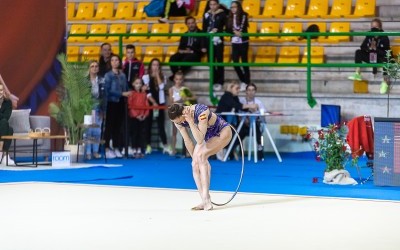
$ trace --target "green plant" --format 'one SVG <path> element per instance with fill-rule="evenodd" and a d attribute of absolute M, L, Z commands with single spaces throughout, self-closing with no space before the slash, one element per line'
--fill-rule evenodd
<path fill-rule="evenodd" d="M 348 146 L 345 138 L 346 132 L 345 126 L 340 127 L 337 125 L 329 125 L 328 129 L 324 129 L 318 130 L 318 137 L 314 144 L 314 149 L 317 153 L 316 160 L 318 161 L 322 160 L 326 162 L 326 167 L 325 171 L 329 172 L 336 169 L 338 170 L 342 170 L 351 155 L 351 151 Z M 357 159 L 355 159 L 351 162 L 355 164 Z"/>
<path fill-rule="evenodd" d="M 68 62 L 65 54 L 59 54 L 57 58 L 61 64 L 62 68 L 62 78 L 57 90 L 57 94 L 58 100 L 49 104 L 49 110 L 50 116 L 54 118 L 66 131 L 69 138 L 69 144 L 76 144 L 81 137 L 82 133 L 80 127 L 84 119 L 84 115 L 90 115 L 95 103 L 95 101 L 91 93 L 91 85 L 88 76 L 88 62 L 80 62 L 74 63 Z"/>

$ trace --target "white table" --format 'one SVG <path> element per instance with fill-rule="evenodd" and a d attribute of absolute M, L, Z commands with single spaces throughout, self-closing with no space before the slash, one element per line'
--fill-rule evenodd
<path fill-rule="evenodd" d="M 257 155 L 257 151 L 256 128 L 256 122 L 259 117 L 264 118 L 268 116 L 274 116 L 274 114 L 268 113 L 241 113 L 227 112 L 223 112 L 219 115 L 228 116 L 235 116 L 242 117 L 241 121 L 237 129 L 236 129 L 239 134 L 247 117 L 250 121 L 249 137 L 248 142 L 248 160 L 251 160 L 251 152 L 253 149 L 254 159 L 255 164 L 258 162 Z M 265 119 L 260 119 L 261 121 L 262 130 L 265 131 L 268 137 L 277 157 L 280 163 L 282 159 L 269 131 L 266 125 Z M 238 136 L 235 132 L 232 140 L 224 157 L 223 161 L 226 161 L 233 147 L 234 143 Z M 253 147 L 250 145 L 253 144 Z"/>

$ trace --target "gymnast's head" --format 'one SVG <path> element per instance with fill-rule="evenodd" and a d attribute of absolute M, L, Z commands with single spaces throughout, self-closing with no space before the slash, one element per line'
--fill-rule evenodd
<path fill-rule="evenodd" d="M 185 119 L 183 116 L 183 112 L 185 108 L 185 107 L 183 104 L 175 103 L 168 107 L 168 115 L 170 120 L 175 123 L 181 123 L 186 120 Z"/>

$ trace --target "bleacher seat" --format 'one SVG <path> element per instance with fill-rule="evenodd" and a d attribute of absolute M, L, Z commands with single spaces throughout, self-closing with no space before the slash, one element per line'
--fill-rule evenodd
<path fill-rule="evenodd" d="M 88 30 L 87 25 L 88 24 L 72 24 L 69 31 L 69 34 L 86 34 Z M 87 37 L 85 36 L 80 37 L 81 36 L 77 37 L 68 37 L 67 43 L 77 43 L 86 41 Z"/>
<path fill-rule="evenodd" d="M 97 6 L 95 14 L 93 18 L 95 20 L 111 20 L 114 15 L 114 3 L 112 2 L 99 2 Z"/>
<path fill-rule="evenodd" d="M 76 15 L 74 19 L 77 20 L 89 20 L 93 18 L 94 12 L 94 2 L 81 2 L 80 4 L 79 2 L 78 9 Z"/>
<path fill-rule="evenodd" d="M 302 23 L 300 22 L 286 22 L 288 23 L 284 23 L 282 27 L 282 33 L 301 33 L 302 31 Z M 279 40 L 282 41 L 298 41 L 298 36 L 281 36 Z"/>
<path fill-rule="evenodd" d="M 151 28 L 151 32 L 152 34 L 163 33 L 169 33 L 169 24 L 167 23 L 154 23 Z M 148 40 L 150 42 L 167 42 L 169 38 L 166 36 L 150 36 Z"/>
<path fill-rule="evenodd" d="M 203 14 L 206 6 L 207 5 L 207 1 L 200 1 L 198 4 L 197 13 L 195 17 L 197 18 L 195 19 L 201 19 L 203 18 Z"/>
<path fill-rule="evenodd" d="M 330 33 L 345 32 L 350 32 L 350 23 L 348 22 L 332 22 L 330 25 Z M 327 36 L 329 37 L 325 40 L 323 41 L 328 42 L 345 42 L 350 41 L 350 37 L 348 36 Z"/>
<path fill-rule="evenodd" d="M 119 2 L 117 5 L 117 7 L 115 15 L 113 19 L 118 20 L 133 20 L 134 18 L 134 3 L 132 2 Z"/>
<path fill-rule="evenodd" d="M 289 46 L 284 46 L 280 48 L 280 49 L 278 57 L 278 63 L 298 63 L 299 61 L 300 53 L 300 49 L 299 47 Z"/>
<path fill-rule="evenodd" d="M 325 33 L 327 31 L 326 26 L 327 28 L 327 24 L 324 22 L 309 22 L 308 24 L 307 22 L 307 27 L 308 27 L 314 24 L 318 26 L 321 33 Z M 317 41 L 322 42 L 325 40 L 326 40 L 326 36 L 319 36 L 317 39 Z M 305 39 L 304 41 L 306 41 Z"/>
<path fill-rule="evenodd" d="M 175 54 L 175 52 L 176 54 L 178 50 L 178 46 L 168 46 L 164 57 L 164 62 L 169 62 L 171 56 Z"/>
<path fill-rule="evenodd" d="M 400 46 L 391 46 L 392 54 L 397 61 L 398 56 L 400 53 Z"/>
<path fill-rule="evenodd" d="M 375 16 L 376 2 L 376 0 L 357 0 L 355 5 L 354 14 L 352 14 L 356 17 L 371 17 Z"/>
<path fill-rule="evenodd" d="M 175 23 L 172 25 L 172 29 L 171 33 L 183 33 L 187 31 L 187 27 L 186 24 L 182 23 Z M 181 37 L 179 36 L 171 36 L 168 42 L 177 42 L 179 41 Z"/>
<path fill-rule="evenodd" d="M 135 57 L 139 60 L 141 61 L 143 57 L 142 46 L 135 46 Z"/>
<path fill-rule="evenodd" d="M 242 5 L 243 10 L 249 14 L 249 17 L 258 17 L 260 14 L 260 0 L 243 0 Z"/>
<path fill-rule="evenodd" d="M 70 62 L 78 62 L 79 60 L 79 53 L 80 47 L 78 46 L 67 46 L 67 61 Z"/>
<path fill-rule="evenodd" d="M 158 58 L 162 63 L 163 59 L 163 51 L 164 47 L 162 46 L 147 46 L 145 50 L 145 54 L 143 60 L 144 63 L 148 63 L 154 58 Z"/>
<path fill-rule="evenodd" d="M 306 0 L 288 0 L 285 11 L 284 16 L 286 18 L 292 18 L 299 17 L 303 17 L 305 13 Z"/>
<path fill-rule="evenodd" d="M 311 49 L 311 63 L 323 63 L 324 61 L 324 47 L 316 46 L 312 46 Z M 303 56 L 301 62 L 302 63 L 307 63 L 307 47 L 304 48 Z"/>
<path fill-rule="evenodd" d="M 89 29 L 89 34 L 106 34 L 107 32 L 107 24 L 92 24 L 90 30 Z M 89 36 L 86 41 L 87 42 L 102 42 L 106 41 L 106 36 Z"/>
<path fill-rule="evenodd" d="M 277 49 L 276 47 L 268 46 L 262 46 L 257 48 L 255 57 L 254 62 L 259 63 L 276 63 Z"/>
<path fill-rule="evenodd" d="M 68 2 L 67 7 L 67 16 L 68 20 L 73 20 L 75 17 L 75 3 L 73 2 Z"/>
<path fill-rule="evenodd" d="M 230 63 L 232 59 L 231 54 L 231 48 L 232 50 L 231 46 L 224 46 L 224 51 L 223 62 L 226 63 Z M 215 63 L 215 60 L 214 61 Z"/>
<path fill-rule="evenodd" d="M 148 33 L 148 24 L 146 23 L 135 23 L 131 25 L 130 34 L 141 33 Z M 138 43 L 146 41 L 149 38 L 146 36 L 130 36 L 130 37 L 123 39 L 124 43 Z"/>
<path fill-rule="evenodd" d="M 100 56 L 100 47 L 98 46 L 84 46 L 82 50 L 81 61 L 90 60 L 98 60 Z"/>
<path fill-rule="evenodd" d="M 264 2 L 264 7 L 262 15 L 259 17 L 266 18 L 281 17 L 283 13 L 283 2 L 285 1 L 279 0 L 266 0 L 265 4 Z"/>
<path fill-rule="evenodd" d="M 144 11 L 144 7 L 150 3 L 148 2 L 139 2 L 137 5 L 135 14 L 134 19 L 145 19 L 147 21 L 156 21 L 161 17 L 148 17 Z"/>
<path fill-rule="evenodd" d="M 310 0 L 307 13 L 304 17 L 307 18 L 320 18 L 326 16 L 327 16 L 328 12 L 329 5 L 329 1 L 327 0 Z"/>
<path fill-rule="evenodd" d="M 333 0 L 330 13 L 327 17 L 330 18 L 344 17 L 346 18 L 351 16 L 351 14 L 352 2 L 348 0 Z"/>
<path fill-rule="evenodd" d="M 110 25 L 110 29 L 108 33 L 108 34 L 112 34 L 125 33 L 127 32 L 127 24 L 112 24 Z M 115 42 L 119 42 L 119 37 L 117 36 L 108 36 L 107 41 L 107 42 L 111 43 Z"/>
<path fill-rule="evenodd" d="M 249 22 L 248 33 L 258 33 L 257 28 L 258 23 L 256 22 Z M 255 36 L 251 36 L 249 37 L 250 41 L 256 41 L 258 38 Z"/>
<path fill-rule="evenodd" d="M 264 22 L 261 24 L 261 28 L 259 33 L 263 34 L 270 33 L 279 33 L 280 31 L 280 23 L 276 22 L 272 23 L 273 22 Z M 278 37 L 276 36 L 262 36 L 258 37 L 257 41 L 261 42 L 270 41 L 278 41 Z"/>

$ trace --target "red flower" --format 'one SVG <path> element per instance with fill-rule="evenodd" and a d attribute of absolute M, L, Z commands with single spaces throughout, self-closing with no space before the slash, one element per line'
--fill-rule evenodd
<path fill-rule="evenodd" d="M 320 155 L 317 155 L 316 157 L 316 161 L 321 161 L 321 159 Z"/>

